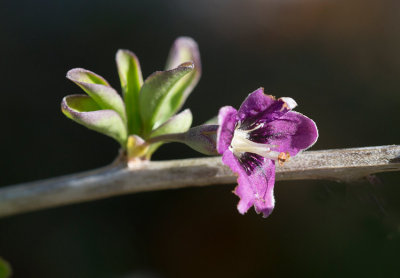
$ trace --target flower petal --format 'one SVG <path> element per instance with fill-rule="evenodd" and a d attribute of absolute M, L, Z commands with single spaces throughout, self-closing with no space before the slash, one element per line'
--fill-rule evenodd
<path fill-rule="evenodd" d="M 226 150 L 223 155 L 223 163 L 229 166 L 233 172 L 238 173 L 238 186 L 236 187 L 234 192 L 240 199 L 237 207 L 239 212 L 242 214 L 246 213 L 253 204 L 257 213 L 263 213 L 263 217 L 268 217 L 271 213 L 275 205 L 275 201 L 273 193 L 275 178 L 275 165 L 273 161 L 254 154 L 246 153 L 245 156 L 238 159 L 230 150 Z"/>
<path fill-rule="evenodd" d="M 292 109 L 298 104 L 292 99 L 287 97 L 276 99 L 272 96 L 264 94 L 263 88 L 259 88 L 248 96 L 242 104 L 240 108 L 238 113 L 238 117 L 240 121 L 240 129 L 249 130 L 254 128 L 261 124 L 270 122 L 281 117 L 283 115 Z"/>
<path fill-rule="evenodd" d="M 264 93 L 264 88 L 260 88 L 249 94 L 240 107 L 238 112 L 239 120 L 243 122 L 244 121 L 248 118 L 253 118 L 260 113 L 264 111 L 269 107 L 275 102 L 275 100 L 272 96 L 266 95 Z"/>
<path fill-rule="evenodd" d="M 218 117 L 219 128 L 217 134 L 217 149 L 218 153 L 223 154 L 229 147 L 231 143 L 236 125 L 237 119 L 237 110 L 230 106 L 225 106 L 220 109 Z"/>
<path fill-rule="evenodd" d="M 278 119 L 269 123 L 264 127 L 254 131 L 250 135 L 251 140 L 260 143 L 264 143 L 279 146 L 273 150 L 280 152 L 289 152 L 292 157 L 299 152 L 312 146 L 316 141 L 318 137 L 318 131 L 315 122 L 309 118 L 297 112 L 290 111 Z"/>

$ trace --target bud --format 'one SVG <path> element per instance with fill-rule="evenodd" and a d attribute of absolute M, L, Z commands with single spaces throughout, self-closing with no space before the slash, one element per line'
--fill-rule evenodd
<path fill-rule="evenodd" d="M 184 134 L 183 138 L 182 143 L 184 143 L 193 149 L 203 154 L 208 155 L 219 155 L 216 149 L 216 146 L 218 125 L 200 125 L 190 129 Z"/>
<path fill-rule="evenodd" d="M 127 153 L 128 161 L 134 160 L 143 157 L 146 153 L 148 149 L 148 144 L 140 137 L 136 135 L 131 135 L 128 137 L 127 144 Z"/>

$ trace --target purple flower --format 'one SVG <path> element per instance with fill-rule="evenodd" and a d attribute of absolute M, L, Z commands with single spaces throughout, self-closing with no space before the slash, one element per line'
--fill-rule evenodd
<path fill-rule="evenodd" d="M 273 191 L 275 179 L 275 162 L 281 165 L 290 157 L 309 147 L 315 143 L 318 137 L 318 131 L 314 121 L 299 113 L 291 111 L 297 104 L 293 99 L 284 97 L 276 100 L 273 96 L 264 94 L 262 87 L 249 95 L 238 110 L 228 105 L 220 109 L 218 118 L 220 126 L 218 130 L 217 141 L 217 151 L 223 155 L 222 159 L 223 163 L 230 167 L 232 171 L 238 174 L 238 184 L 234 192 L 240 199 L 237 208 L 241 214 L 246 213 L 253 204 L 257 213 L 263 213 L 263 217 L 268 217 L 274 208 L 275 202 Z"/>

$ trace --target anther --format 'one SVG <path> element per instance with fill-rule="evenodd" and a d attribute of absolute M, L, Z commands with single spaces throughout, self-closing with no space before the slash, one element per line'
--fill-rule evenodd
<path fill-rule="evenodd" d="M 282 152 L 278 155 L 278 164 L 281 166 L 283 166 L 285 162 L 286 162 L 289 160 L 290 156 L 290 155 L 287 151 L 286 153 Z"/>

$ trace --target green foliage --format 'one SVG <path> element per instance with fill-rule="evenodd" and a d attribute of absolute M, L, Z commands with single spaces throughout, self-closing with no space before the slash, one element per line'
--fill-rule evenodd
<path fill-rule="evenodd" d="M 211 118 L 210 119 L 203 123 L 203 125 L 217 125 L 218 123 L 218 116 L 215 116 Z"/>
<path fill-rule="evenodd" d="M 190 127 L 193 119 L 191 111 L 189 109 L 185 109 L 185 110 L 167 120 L 167 121 L 160 126 L 151 133 L 150 138 L 153 138 L 164 134 L 179 133 L 187 131 Z"/>
<path fill-rule="evenodd" d="M 174 92 L 172 89 L 179 80 L 188 73 L 193 70 L 194 66 L 191 62 L 183 64 L 172 70 L 156 72 L 146 79 L 140 92 L 139 100 L 141 116 L 144 127 L 144 132 L 145 136 L 150 133 L 152 129 L 157 127 L 174 114 L 174 106 L 170 106 L 171 100 L 174 96 Z"/>
<path fill-rule="evenodd" d="M 127 116 L 128 120 L 128 128 L 129 134 L 140 134 L 141 130 L 141 121 L 139 109 L 139 92 L 143 83 L 143 79 L 139 61 L 134 53 L 133 53 L 128 50 L 118 50 L 116 56 L 116 60 L 122 91 L 124 98 L 126 109 Z"/>
<path fill-rule="evenodd" d="M 11 277 L 12 272 L 10 264 L 2 258 L 0 256 L 0 278 L 7 278 Z"/>
<path fill-rule="evenodd" d="M 172 117 L 156 129 L 151 133 L 150 138 L 155 138 L 155 137 L 167 134 L 180 133 L 186 132 L 190 127 L 192 123 L 192 119 L 193 119 L 191 111 L 187 109 Z M 147 156 L 149 157 L 162 145 L 162 141 L 158 143 L 155 143 L 151 145 L 148 151 Z"/>
<path fill-rule="evenodd" d="M 124 122 L 126 121 L 125 105 L 121 97 L 108 83 L 105 79 L 98 75 L 85 69 L 80 69 L 78 68 L 70 70 L 67 74 L 67 78 L 74 82 L 84 90 L 102 109 L 110 109 L 116 111 Z"/>
<path fill-rule="evenodd" d="M 126 125 L 118 113 L 113 110 L 101 110 L 98 104 L 88 96 L 84 95 L 72 95 L 65 97 L 62 101 L 62 111 L 67 117 L 88 128 L 104 134 L 113 138 L 119 142 L 124 149 L 125 147 L 127 136 Z"/>
<path fill-rule="evenodd" d="M 189 95 L 193 89 L 197 84 L 201 76 L 201 66 L 200 55 L 197 44 L 194 40 L 188 37 L 179 37 L 174 43 L 170 51 L 167 61 L 166 66 L 166 71 L 174 68 L 185 62 L 190 61 L 194 62 L 194 69 L 178 81 L 171 90 L 172 91 L 169 105 L 173 112 L 173 114 L 177 112 L 183 105 Z"/>
<path fill-rule="evenodd" d="M 67 77 L 85 91 L 88 95 L 71 95 L 64 98 L 61 105 L 62 111 L 67 117 L 88 128 L 97 131 L 113 138 L 119 142 L 123 148 L 132 156 L 137 155 L 149 159 L 152 154 L 163 142 L 151 144 L 146 142 L 149 138 L 167 134 L 184 132 L 188 130 L 192 122 L 192 114 L 188 109 L 175 116 L 198 81 L 201 74 L 201 62 L 196 42 L 190 38 L 181 37 L 174 42 L 169 55 L 165 71 L 158 71 L 149 76 L 144 82 L 139 61 L 134 53 L 127 50 L 119 50 L 116 55 L 116 62 L 121 85 L 123 99 L 109 84 L 104 78 L 86 69 L 76 68 L 69 71 Z M 140 147 L 140 150 L 133 150 Z"/>

